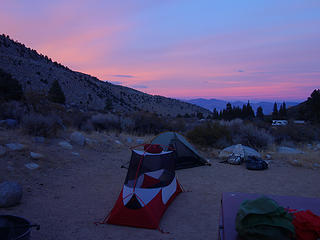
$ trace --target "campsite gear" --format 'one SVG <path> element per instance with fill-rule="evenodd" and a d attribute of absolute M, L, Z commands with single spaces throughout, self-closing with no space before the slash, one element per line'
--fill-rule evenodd
<path fill-rule="evenodd" d="M 243 162 L 243 158 L 240 158 L 242 157 L 238 154 L 234 154 L 232 153 L 227 160 L 228 163 L 231 164 L 235 165 L 239 165 Z"/>
<path fill-rule="evenodd" d="M 31 228 L 34 227 L 38 230 L 40 229 L 40 225 L 31 225 L 29 221 L 23 218 L 15 216 L 7 215 L 0 215 L 0 239 L 3 240 L 29 240 L 30 238 Z"/>
<path fill-rule="evenodd" d="M 268 163 L 260 158 L 249 156 L 245 162 L 246 164 L 246 168 L 249 170 L 263 170 L 268 168 Z"/>
<path fill-rule="evenodd" d="M 268 240 L 278 239 L 285 240 L 290 240 L 295 234 L 294 227 L 292 223 L 292 218 L 291 214 L 287 212 L 284 208 L 278 205 L 278 203 L 271 199 L 263 196 L 254 200 L 246 200 L 241 204 L 236 217 L 236 229 L 240 237 L 249 240 L 263 239 Z"/>
<path fill-rule="evenodd" d="M 164 151 L 160 153 L 150 153 L 136 150 L 132 150 L 132 154 L 125 182 L 117 201 L 113 209 L 103 222 L 111 224 L 157 229 L 161 218 L 167 208 L 174 199 L 182 190 L 178 181 L 175 176 L 175 153 L 171 151 Z"/>
<path fill-rule="evenodd" d="M 244 200 L 253 200 L 262 196 L 259 194 L 237 193 L 232 192 L 222 193 L 221 207 L 220 210 L 220 218 L 219 239 L 230 240 L 236 240 L 240 239 L 237 233 L 236 228 L 236 216 L 239 208 L 241 204 Z M 269 195 L 265 195 L 268 197 L 276 201 L 280 205 L 286 208 L 299 209 L 308 209 L 312 211 L 315 215 L 320 215 L 320 198 L 309 198 L 303 197 L 285 196 Z M 272 240 L 276 240 L 275 238 Z"/>
<path fill-rule="evenodd" d="M 144 147 L 144 151 L 150 153 L 160 153 L 164 150 L 163 149 L 159 144 L 145 144 Z"/>
<path fill-rule="evenodd" d="M 314 213 L 309 210 L 304 211 L 290 210 L 292 209 L 288 210 L 293 213 L 294 217 L 292 222 L 295 228 L 296 234 L 296 239 L 298 240 L 302 240 L 306 239 L 311 240 L 316 240 L 320 238 L 320 216 L 315 215 Z"/>
<path fill-rule="evenodd" d="M 174 154 L 175 152 L 176 158 L 175 169 L 179 169 L 188 168 L 204 165 L 210 165 L 210 163 L 200 155 L 190 143 L 181 135 L 175 132 L 165 132 L 160 134 L 153 138 L 153 139 L 150 144 L 159 144 L 166 151 L 174 149 Z"/>

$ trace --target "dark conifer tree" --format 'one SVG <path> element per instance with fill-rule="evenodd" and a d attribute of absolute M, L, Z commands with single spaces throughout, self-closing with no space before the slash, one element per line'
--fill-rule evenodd
<path fill-rule="evenodd" d="M 256 118 L 260 120 L 264 120 L 264 116 L 262 107 L 260 105 L 257 109 L 256 116 Z"/>
<path fill-rule="evenodd" d="M 279 114 L 278 113 L 277 103 L 275 101 L 272 114 L 272 118 L 274 119 L 278 119 L 279 115 L 278 117 Z"/>
<path fill-rule="evenodd" d="M 55 80 L 52 85 L 50 89 L 49 88 L 48 96 L 49 100 L 56 103 L 64 104 L 66 100 L 65 96 L 60 86 L 58 81 L 56 80 Z"/>

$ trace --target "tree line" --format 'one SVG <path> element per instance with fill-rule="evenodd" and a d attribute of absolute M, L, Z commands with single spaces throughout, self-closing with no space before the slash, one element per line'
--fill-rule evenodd
<path fill-rule="evenodd" d="M 243 105 L 242 108 L 241 108 L 237 106 L 232 106 L 230 102 L 226 103 L 226 108 L 218 112 L 216 108 L 213 109 L 213 119 L 226 120 L 232 120 L 237 118 L 245 120 L 264 120 L 265 116 L 263 112 L 263 109 L 260 105 L 257 109 L 256 113 L 254 113 L 254 111 L 249 101 L 248 102 L 248 103 Z M 272 114 L 272 118 L 275 119 L 279 120 L 283 120 L 287 119 L 287 111 L 285 101 L 281 104 L 279 110 L 277 104 L 275 101 Z"/>

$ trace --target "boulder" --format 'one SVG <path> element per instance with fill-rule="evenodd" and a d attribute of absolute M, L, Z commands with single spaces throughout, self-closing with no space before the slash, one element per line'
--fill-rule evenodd
<path fill-rule="evenodd" d="M 71 152 L 72 155 L 76 156 L 80 156 L 80 154 L 76 152 Z"/>
<path fill-rule="evenodd" d="M 2 156 L 6 154 L 6 148 L 0 145 L 0 156 Z"/>
<path fill-rule="evenodd" d="M 39 166 L 38 164 L 31 162 L 26 164 L 25 163 L 25 167 L 31 170 L 37 169 Z"/>
<path fill-rule="evenodd" d="M 60 143 L 59 141 L 59 146 L 60 146 L 65 149 L 71 150 L 73 148 L 71 144 L 69 142 L 65 141 L 61 141 Z"/>
<path fill-rule="evenodd" d="M 45 142 L 45 138 L 40 136 L 37 136 L 33 138 L 33 141 L 37 143 L 44 143 Z"/>
<path fill-rule="evenodd" d="M 278 147 L 278 153 L 285 154 L 303 154 L 304 152 L 298 149 L 287 147 L 283 146 L 279 146 L 281 147 Z"/>
<path fill-rule="evenodd" d="M 249 156 L 260 158 L 261 158 L 261 155 L 255 150 L 249 147 L 241 145 L 242 144 L 236 144 L 238 145 L 233 145 L 226 148 L 221 151 L 219 155 L 220 158 L 229 158 L 231 154 L 232 155 L 240 156 L 241 158 L 245 159 Z"/>
<path fill-rule="evenodd" d="M 30 153 L 31 158 L 36 159 L 40 159 L 44 158 L 44 155 L 39 153 L 31 152 Z"/>
<path fill-rule="evenodd" d="M 18 125 L 18 121 L 14 119 L 7 119 L 3 120 L 0 120 L 0 126 L 3 126 L 9 128 L 13 128 L 17 126 Z"/>
<path fill-rule="evenodd" d="M 20 203 L 22 196 L 22 189 L 21 185 L 16 182 L 11 182 L 5 181 L 0 184 L 0 207 L 9 207 L 14 206 Z"/>
<path fill-rule="evenodd" d="M 25 145 L 18 143 L 8 143 L 10 144 L 6 144 L 6 146 L 9 150 L 14 151 L 19 151 L 24 149 L 25 147 Z"/>
<path fill-rule="evenodd" d="M 145 143 L 144 142 L 144 139 L 142 139 L 138 138 L 137 140 L 136 138 L 136 143 L 141 144 Z"/>
<path fill-rule="evenodd" d="M 85 140 L 86 140 L 82 133 L 78 132 L 73 132 L 70 137 L 71 141 L 76 144 L 82 146 L 85 144 Z"/>

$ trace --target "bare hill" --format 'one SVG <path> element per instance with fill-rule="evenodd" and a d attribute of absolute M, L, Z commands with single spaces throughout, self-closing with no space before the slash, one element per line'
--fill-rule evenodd
<path fill-rule="evenodd" d="M 179 100 L 158 96 L 153 96 L 127 87 L 115 85 L 108 82 L 101 81 L 95 77 L 79 72 L 72 71 L 67 67 L 53 61 L 48 57 L 40 54 L 35 50 L 28 48 L 23 44 L 12 40 L 7 35 L 0 35 L 0 68 L 9 73 L 21 83 L 23 88 L 24 92 L 34 91 L 46 94 L 54 81 L 58 81 L 66 97 L 66 106 L 76 106 L 84 110 L 103 110 L 106 106 L 111 104 L 115 112 L 129 112 L 142 110 L 164 115 L 170 115 L 172 116 L 190 114 L 196 114 L 200 111 L 205 117 L 211 112 L 196 105 L 183 102 Z"/>

